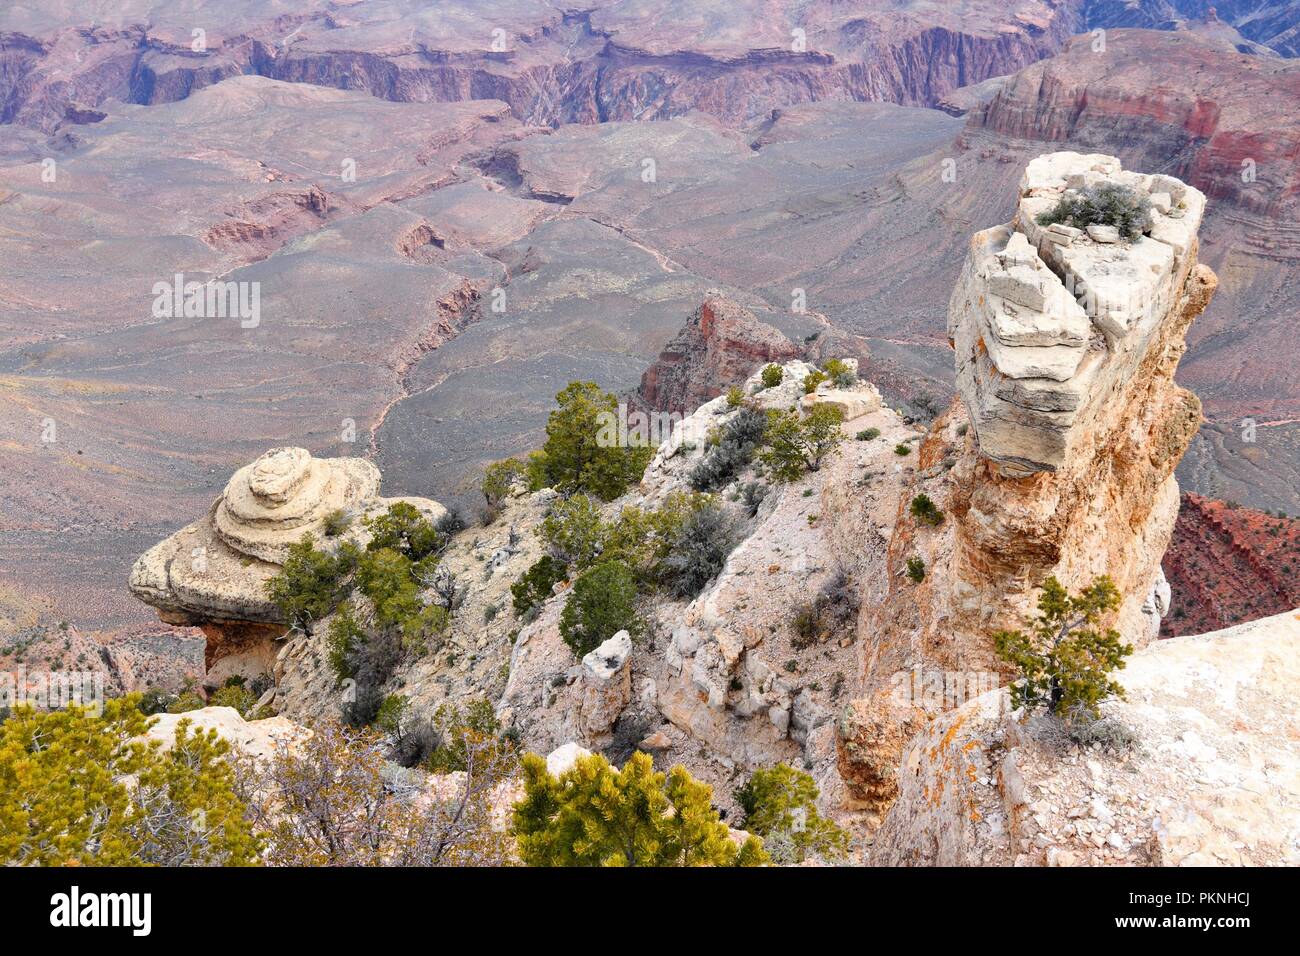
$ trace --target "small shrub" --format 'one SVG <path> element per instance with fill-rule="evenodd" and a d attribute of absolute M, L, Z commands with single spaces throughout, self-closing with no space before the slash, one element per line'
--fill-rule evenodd
<path fill-rule="evenodd" d="M 394 737 L 401 738 L 403 729 L 403 723 L 410 706 L 410 700 L 406 696 L 398 694 L 390 694 L 384 697 L 374 719 L 374 724 L 384 732 Z"/>
<path fill-rule="evenodd" d="M 731 386 L 726 393 L 726 399 L 728 407 L 733 408 L 737 408 L 743 404 L 745 396 L 742 388 L 738 386 Z"/>
<path fill-rule="evenodd" d="M 635 578 L 630 568 L 622 561 L 607 561 L 593 566 L 576 580 L 560 617 L 560 632 L 565 641 L 578 657 L 582 657 L 621 630 L 639 631 L 634 606 L 636 591 Z"/>
<path fill-rule="evenodd" d="M 881 433 L 880 429 L 875 427 L 871 427 L 858 432 L 855 437 L 857 441 L 870 441 L 879 437 Z"/>
<path fill-rule="evenodd" d="M 894 449 L 894 453 L 900 457 L 910 455 L 911 451 L 910 446 L 904 443 L 898 443 Z"/>
<path fill-rule="evenodd" d="M 550 414 L 546 428 L 547 439 L 540 456 L 530 461 L 537 474 L 533 479 L 561 491 L 592 494 L 605 501 L 611 501 L 625 492 L 630 485 L 640 480 L 656 449 L 650 445 L 630 445 L 618 440 L 617 398 L 612 394 L 602 392 L 594 382 L 572 382 L 556 396 L 558 408 Z"/>
<path fill-rule="evenodd" d="M 854 387 L 857 383 L 857 375 L 847 363 L 839 359 L 832 359 L 825 364 L 824 370 L 836 388 L 845 389 Z"/>
<path fill-rule="evenodd" d="M 1091 225 L 1104 225 L 1116 227 L 1123 238 L 1135 240 L 1152 227 L 1151 203 L 1149 199 L 1127 186 L 1115 183 L 1100 183 L 1063 196 L 1053 209 L 1037 216 L 1039 226 L 1063 223 L 1082 230 Z"/>
<path fill-rule="evenodd" d="M 767 416 L 760 410 L 743 406 L 719 431 L 716 444 L 707 456 L 696 465 L 688 479 L 692 489 L 702 492 L 712 491 L 726 486 L 740 472 L 752 462 L 763 441 L 767 425 Z"/>
<path fill-rule="evenodd" d="M 818 369 L 815 369 L 806 375 L 803 381 L 803 390 L 805 394 L 811 394 L 816 391 L 817 387 L 824 382 L 828 380 L 829 376 L 824 372 Z"/>
<path fill-rule="evenodd" d="M 466 770 L 471 744 L 500 738 L 500 725 L 491 703 L 483 698 L 471 700 L 463 709 L 451 703 L 440 704 L 434 716 L 435 745 L 425 761 L 425 768 L 434 773 L 462 772 Z"/>
<path fill-rule="evenodd" d="M 522 616 L 544 603 L 553 593 L 554 585 L 566 579 L 567 570 L 564 564 L 549 555 L 545 555 L 528 569 L 520 579 L 511 586 L 513 608 L 516 614 Z"/>
<path fill-rule="evenodd" d="M 768 445 L 761 458 L 773 478 L 778 481 L 794 481 L 806 471 L 817 471 L 828 456 L 837 448 L 844 438 L 842 431 L 843 411 L 837 407 L 825 404 L 816 404 L 805 418 L 794 412 L 769 411 L 765 439 Z"/>
<path fill-rule="evenodd" d="M 223 686 L 213 693 L 208 702 L 208 706 L 219 706 L 232 707 L 243 717 L 248 718 L 256 706 L 257 696 L 250 688 L 246 687 L 244 679 L 236 676 L 228 679 Z"/>
<path fill-rule="evenodd" d="M 849 834 L 833 822 L 821 816 L 817 807 L 819 789 L 810 775 L 783 763 L 755 771 L 744 786 L 733 793 L 744 812 L 743 829 L 759 835 L 772 853 L 773 862 L 780 864 L 802 863 L 809 853 L 830 861 L 845 858 L 849 847 Z"/>
<path fill-rule="evenodd" d="M 945 519 L 945 515 L 926 494 L 922 493 L 913 498 L 910 507 L 910 512 L 917 520 L 934 527 L 940 526 Z"/>
<path fill-rule="evenodd" d="M 909 579 L 916 583 L 920 583 L 924 581 L 926 576 L 926 570 L 924 562 L 919 556 L 909 557 L 906 563 L 906 574 Z"/>
<path fill-rule="evenodd" d="M 663 560 L 664 580 L 671 593 L 680 598 L 691 598 L 699 594 L 722 569 L 727 558 L 738 542 L 739 532 L 733 519 L 719 506 L 710 504 L 692 512 L 685 520 L 673 540 L 668 554 Z"/>
<path fill-rule="evenodd" d="M 712 804 L 712 788 L 693 779 L 682 766 L 675 767 L 666 775 L 654 771 L 651 757 L 638 752 L 618 771 L 600 754 L 585 756 L 557 779 L 548 772 L 544 758 L 528 753 L 523 759 L 524 797 L 514 808 L 512 827 L 521 860 L 527 866 L 757 866 L 768 862 L 759 839 L 752 836 L 738 848 Z"/>
<path fill-rule="evenodd" d="M 239 866 L 259 863 L 259 840 L 240 794 L 230 762 L 230 746 L 213 731 L 192 731 L 189 720 L 178 721 L 172 745 L 165 751 L 160 741 L 144 741 L 144 733 L 157 721 L 141 712 L 138 694 L 104 701 L 102 712 L 76 706 L 42 713 L 21 703 L 0 726 L 0 863 L 9 866 Z"/>
<path fill-rule="evenodd" d="M 489 465 L 485 470 L 481 490 L 487 504 L 492 507 L 498 506 L 512 494 L 517 485 L 528 485 L 528 465 L 518 458 L 510 458 Z"/>
<path fill-rule="evenodd" d="M 366 519 L 365 523 L 372 536 L 366 550 L 373 552 L 386 549 L 396 552 L 412 562 L 419 562 L 442 551 L 443 538 L 431 521 L 409 502 L 396 502 L 383 513 Z"/>
<path fill-rule="evenodd" d="M 750 518 L 755 517 L 767 493 L 767 487 L 760 482 L 747 482 L 741 489 L 740 499 Z"/>
<path fill-rule="evenodd" d="M 1122 643 L 1118 631 L 1097 627 L 1103 613 L 1119 608 L 1121 597 L 1109 577 L 1103 576 L 1077 596 L 1071 596 L 1054 576 L 1045 580 L 1038 604 L 1038 614 L 1024 623 L 1028 630 L 1000 631 L 993 635 L 997 655 L 1015 666 L 1020 678 L 1011 688 L 1014 706 L 1030 709 L 1044 707 L 1070 722 L 1098 719 L 1100 703 L 1112 697 L 1124 697 L 1123 688 L 1108 675 L 1114 670 L 1123 668 L 1134 647 Z"/>
<path fill-rule="evenodd" d="M 538 532 L 552 555 L 561 562 L 581 570 L 593 564 L 600 556 L 604 548 L 607 529 L 597 505 L 589 496 L 580 494 L 556 503 L 543 521 Z"/>
<path fill-rule="evenodd" d="M 331 538 L 337 537 L 345 533 L 351 523 L 353 516 L 343 509 L 335 509 L 326 514 L 323 520 L 323 531 L 326 537 Z"/>
<path fill-rule="evenodd" d="M 761 384 L 764 389 L 776 387 L 780 385 L 783 379 L 784 372 L 781 366 L 774 364 L 769 364 L 763 368 L 761 375 Z"/>
<path fill-rule="evenodd" d="M 355 676 L 355 655 L 360 647 L 365 643 L 366 635 L 355 619 L 351 603 L 342 606 L 331 621 L 326 640 L 327 661 L 338 683 Z"/>
<path fill-rule="evenodd" d="M 357 550 L 346 541 L 335 554 L 316 549 L 310 535 L 304 535 L 300 541 L 290 546 L 289 553 L 279 572 L 266 583 L 266 593 L 286 622 L 308 633 L 315 622 L 328 615 L 346 594 L 345 579 L 356 566 Z"/>

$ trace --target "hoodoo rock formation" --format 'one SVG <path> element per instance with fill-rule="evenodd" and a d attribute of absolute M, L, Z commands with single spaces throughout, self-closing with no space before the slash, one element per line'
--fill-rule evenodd
<path fill-rule="evenodd" d="M 391 503 L 378 495 L 381 475 L 371 462 L 359 458 L 315 459 L 303 448 L 275 448 L 235 473 L 206 515 L 153 547 L 135 562 L 128 585 L 137 598 L 158 609 L 161 620 L 171 624 L 200 626 L 208 636 L 207 666 L 238 650 L 242 655 L 284 633 L 284 621 L 265 591 L 267 582 L 278 572 L 293 545 L 307 535 L 322 541 L 327 517 L 338 511 L 354 518 Z M 446 513 L 441 505 L 424 499 L 408 499 L 434 520 Z"/>
<path fill-rule="evenodd" d="M 880 606 L 863 613 L 859 633 L 864 649 L 864 694 L 849 710 L 841 724 L 840 765 L 851 793 L 865 805 L 881 809 L 893 800 L 900 745 L 918 720 L 961 701 L 918 701 L 897 692 L 895 674 L 1007 674 L 993 652 L 992 633 L 1022 624 L 1045 578 L 1053 576 L 1073 592 L 1108 574 L 1124 598 L 1113 624 L 1128 642 L 1143 645 L 1155 636 L 1168 591 L 1159 567 L 1176 519 L 1180 494 L 1173 472 L 1200 423 L 1200 402 L 1173 382 L 1188 326 L 1205 308 L 1217 285 L 1212 271 L 1197 262 L 1197 230 L 1206 200 L 1198 191 L 1170 177 L 1127 173 L 1113 157 L 1066 152 L 1039 157 L 1025 170 L 1014 222 L 976 234 L 950 306 L 949 333 L 956 355 L 959 398 L 934 424 L 921 446 L 914 482 L 904 492 L 890 548 L 890 594 Z M 1118 239 L 1113 230 L 1039 224 L 1037 218 L 1070 192 L 1104 184 L 1126 186 L 1151 202 L 1153 223 L 1133 241 Z M 917 519 L 908 506 L 925 493 L 944 515 L 938 522 Z M 918 584 L 904 573 L 908 562 L 923 562 L 925 578 Z"/>

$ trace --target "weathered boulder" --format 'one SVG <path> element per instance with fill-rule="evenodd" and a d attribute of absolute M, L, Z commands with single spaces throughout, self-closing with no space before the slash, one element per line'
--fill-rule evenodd
<path fill-rule="evenodd" d="M 607 736 L 618 718 L 632 698 L 632 640 L 628 631 L 622 630 L 583 657 L 579 709 L 580 721 L 588 739 L 599 739 Z"/>
<path fill-rule="evenodd" d="M 281 748 L 294 746 L 307 738 L 312 731 L 284 717 L 278 716 L 248 721 L 234 708 L 213 706 L 177 714 L 159 714 L 144 739 L 162 741 L 164 751 L 170 749 L 174 744 L 177 725 L 184 719 L 190 724 L 192 732 L 215 731 L 218 737 L 230 744 L 236 753 L 260 759 L 270 758 Z"/>

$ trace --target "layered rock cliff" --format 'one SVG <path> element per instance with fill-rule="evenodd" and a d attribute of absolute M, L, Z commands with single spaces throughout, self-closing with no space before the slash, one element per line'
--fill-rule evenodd
<path fill-rule="evenodd" d="M 1185 492 L 1163 568 L 1171 588 L 1173 613 L 1162 621 L 1161 637 L 1194 635 L 1272 615 L 1300 606 L 1300 580 L 1295 573 L 1300 565 L 1300 521 Z"/>
<path fill-rule="evenodd" d="M 824 5 L 737 3 L 719 0 L 693 4 L 687 16 L 677 3 L 604 3 L 564 10 L 538 0 L 510 0 L 487 11 L 465 3 L 395 11 L 390 4 L 360 0 L 341 10 L 325 0 L 309 0 L 292 10 L 246 11 L 234 18 L 217 3 L 181 12 L 162 7 L 91 18 L 75 3 L 57 2 L 32 11 L 16 10 L 0 20 L 0 120 L 52 131 L 61 124 L 87 123 L 102 117 L 95 107 L 110 98 L 144 105 L 174 101 L 231 76 L 245 74 L 365 91 L 380 98 L 404 101 L 503 100 L 521 120 L 549 124 L 671 118 L 699 109 L 733 123 L 754 120 L 783 105 L 827 99 L 876 100 L 928 106 L 958 87 L 1009 73 L 1055 52 L 1082 23 L 1080 0 L 1028 0 L 1009 17 L 997 2 L 965 3 L 959 11 L 930 3 L 918 11 L 880 0 Z"/>
<path fill-rule="evenodd" d="M 856 797 L 869 806 L 887 806 L 893 795 L 899 749 L 909 730 L 945 704 L 896 695 L 895 676 L 916 669 L 941 674 L 1007 674 L 991 647 L 994 630 L 1019 626 L 1047 576 L 1076 592 L 1108 574 L 1124 598 L 1113 624 L 1128 641 L 1141 645 L 1154 638 L 1169 595 L 1159 567 L 1177 515 L 1179 494 L 1173 471 L 1199 425 L 1200 403 L 1173 381 L 1187 328 L 1208 302 L 1217 283 L 1211 270 L 1196 262 L 1196 233 L 1205 199 L 1195 190 L 1169 177 L 1126 173 L 1113 157 L 1058 152 L 1035 159 L 1024 173 L 1016 219 L 975 235 L 949 311 L 949 331 L 956 354 L 960 398 L 935 421 L 920 448 L 916 478 L 904 491 L 890 549 L 889 596 L 861 617 L 864 692 L 841 727 L 841 766 Z M 1103 231 L 1039 225 L 1036 218 L 1069 192 L 1101 184 L 1123 185 L 1147 197 L 1155 210 L 1146 233 L 1129 242 Z M 910 512 L 910 502 L 924 493 L 944 515 L 937 525 Z M 924 567 L 924 581 L 908 578 L 909 562 Z"/>

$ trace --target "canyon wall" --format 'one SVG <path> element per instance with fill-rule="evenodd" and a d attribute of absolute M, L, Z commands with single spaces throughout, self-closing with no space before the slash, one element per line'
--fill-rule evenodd
<path fill-rule="evenodd" d="M 912 105 L 932 105 L 957 88 L 1019 69 L 1056 51 L 1082 23 L 1079 0 L 1031 0 L 1009 17 L 995 2 L 965 3 L 958 13 L 936 4 L 919 11 L 876 0 L 846 4 L 764 5 L 717 0 L 694 4 L 686 15 L 675 3 L 604 3 L 564 10 L 535 0 L 511 0 L 486 10 L 462 3 L 394 13 L 388 4 L 362 1 L 342 9 L 314 0 L 276 17 L 269 11 L 236 18 L 215 2 L 184 10 L 127 10 L 95 21 L 75 4 L 55 2 L 38 11 L 16 11 L 0 21 L 0 120 L 50 132 L 63 123 L 94 122 L 105 99 L 150 105 L 174 100 L 240 73 L 355 90 L 398 101 L 503 100 L 524 121 L 547 124 L 669 118 L 699 109 L 734 124 L 759 119 L 776 107 L 818 100 L 880 100 Z"/>

